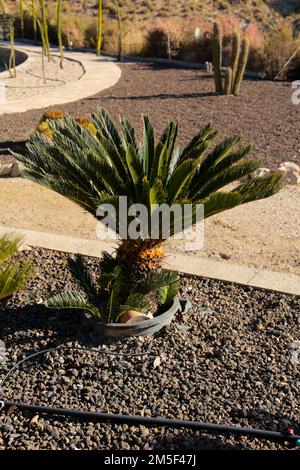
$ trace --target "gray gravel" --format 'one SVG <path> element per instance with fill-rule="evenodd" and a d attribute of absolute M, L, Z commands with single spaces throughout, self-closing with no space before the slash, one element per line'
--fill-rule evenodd
<path fill-rule="evenodd" d="M 88 410 L 206 421 L 218 423 L 243 425 L 283 431 L 290 424 L 300 433 L 300 405 L 299 401 L 300 365 L 292 363 L 293 343 L 299 339 L 300 300 L 296 297 L 197 278 L 182 278 L 181 296 L 193 302 L 193 309 L 179 318 L 166 330 L 152 339 L 129 339 L 123 342 L 101 341 L 97 335 L 83 327 L 80 314 L 46 311 L 41 303 L 49 294 L 65 288 L 72 288 L 72 281 L 66 267 L 66 254 L 37 249 L 31 252 L 38 265 L 36 276 L 24 292 L 18 294 L 4 305 L 0 303 L 0 338 L 6 345 L 6 361 L 0 365 L 0 380 L 15 361 L 39 350 L 60 345 L 69 346 L 76 349 L 51 352 L 22 365 L 6 383 L 3 393 L 4 398 L 38 404 L 77 408 Z M 78 422 L 70 419 L 40 416 L 15 411 L 6 416 L 0 411 L 0 449 L 179 449 L 283 449 L 283 445 L 252 439 L 216 436 L 184 430 L 156 429 Z M 152 348 L 149 355 L 140 357 L 120 357 L 101 355 L 98 351 L 146 351 L 150 344 Z M 189 326 L 179 330 L 175 325 Z M 82 351 L 83 346 L 94 351 Z M 89 263 L 93 265 L 97 262 L 90 258 Z"/>

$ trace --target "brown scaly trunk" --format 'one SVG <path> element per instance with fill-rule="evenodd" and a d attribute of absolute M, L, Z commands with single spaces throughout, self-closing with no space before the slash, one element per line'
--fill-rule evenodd
<path fill-rule="evenodd" d="M 138 239 L 140 240 L 123 240 L 117 249 L 117 258 L 124 266 L 130 277 L 137 278 L 145 276 L 150 272 L 161 270 L 164 253 L 161 240 L 152 240 L 148 239 L 144 240 Z"/>

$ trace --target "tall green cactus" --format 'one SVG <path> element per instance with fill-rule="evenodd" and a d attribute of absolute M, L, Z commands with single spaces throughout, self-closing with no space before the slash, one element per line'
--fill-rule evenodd
<path fill-rule="evenodd" d="M 224 87 L 224 94 L 226 95 L 230 95 L 232 90 L 233 73 L 231 67 L 227 67 L 225 74 Z"/>
<path fill-rule="evenodd" d="M 223 89 L 221 69 L 222 65 L 222 38 L 221 27 L 219 23 L 214 23 L 213 30 L 213 41 L 212 45 L 213 53 L 213 64 L 215 84 L 215 88 L 217 93 L 223 93 Z"/>
<path fill-rule="evenodd" d="M 23 0 L 20 0 L 19 6 L 20 20 L 21 37 L 24 38 L 24 4 Z"/>
<path fill-rule="evenodd" d="M 62 38 L 61 29 L 61 14 L 62 4 L 62 0 L 58 0 L 57 3 L 57 27 L 58 41 L 60 52 L 60 68 L 63 69 L 64 54 L 64 50 Z"/>
<path fill-rule="evenodd" d="M 34 35 L 34 41 L 38 40 L 37 39 L 37 10 L 35 0 L 31 0 L 32 14 L 33 27 Z"/>
<path fill-rule="evenodd" d="M 42 23 L 44 39 L 45 41 L 44 54 L 48 56 L 48 61 L 50 62 L 51 57 L 50 56 L 50 46 L 48 32 L 47 16 L 46 11 L 45 0 L 40 0 L 40 4 L 42 16 Z"/>
<path fill-rule="evenodd" d="M 14 40 L 15 36 L 14 27 L 13 25 L 10 25 L 10 40 L 11 48 L 9 62 L 9 71 L 10 75 L 12 78 L 16 78 L 17 74 L 16 73 L 16 57 Z"/>
<path fill-rule="evenodd" d="M 232 37 L 232 58 L 230 68 L 231 66 L 232 72 L 232 76 L 235 77 L 237 71 L 240 53 L 241 43 L 240 34 L 236 31 L 234 31 Z"/>
<path fill-rule="evenodd" d="M 119 0 L 115 0 L 116 11 L 118 24 L 118 61 L 121 61 L 122 57 L 123 45 L 123 25 L 120 7 Z"/>
<path fill-rule="evenodd" d="M 37 21 L 39 29 L 42 42 L 42 45 L 43 51 L 41 55 L 42 61 L 42 69 L 43 79 L 43 83 L 46 84 L 45 64 L 45 61 L 44 56 L 46 55 L 47 47 L 47 42 L 45 36 L 44 28 L 42 23 L 39 20 Z"/>
<path fill-rule="evenodd" d="M 102 23 L 103 17 L 102 4 L 102 0 L 98 0 L 98 17 L 97 36 L 97 56 L 100 56 L 102 43 L 103 38 L 102 35 Z"/>
<path fill-rule="evenodd" d="M 242 42 L 241 51 L 239 58 L 239 60 L 236 74 L 234 78 L 233 89 L 233 91 L 232 89 L 234 95 L 238 95 L 240 91 L 241 82 L 242 82 L 246 67 L 248 59 L 249 53 L 249 41 L 246 37 Z"/>
<path fill-rule="evenodd" d="M 248 59 L 249 51 L 249 42 L 246 38 L 241 43 L 240 34 L 236 31 L 233 32 L 232 39 L 232 55 L 229 67 L 226 69 L 224 77 L 224 85 L 223 87 L 222 70 L 222 33 L 219 23 L 214 23 L 213 36 L 213 62 L 215 85 L 216 92 L 228 95 L 231 94 L 237 95 L 239 93 Z"/>
<path fill-rule="evenodd" d="M 3 34 L 3 39 L 6 40 L 6 33 L 7 19 L 6 8 L 4 2 L 4 0 L 0 0 L 0 8 L 2 12 L 2 16 Z"/>

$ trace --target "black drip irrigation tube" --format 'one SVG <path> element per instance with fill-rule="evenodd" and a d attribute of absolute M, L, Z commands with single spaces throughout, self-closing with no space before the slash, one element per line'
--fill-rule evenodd
<path fill-rule="evenodd" d="M 0 412 L 11 409 L 49 415 L 64 416 L 73 418 L 84 421 L 109 423 L 111 424 L 142 425 L 146 427 L 166 427 L 176 429 L 182 428 L 189 429 L 196 431 L 205 431 L 212 434 L 227 435 L 234 434 L 232 435 L 244 436 L 278 442 L 285 443 L 293 447 L 300 447 L 300 435 L 295 434 L 294 428 L 289 427 L 283 432 L 279 432 L 245 427 L 239 426 L 225 425 L 194 421 L 170 419 L 162 417 L 146 417 L 135 415 L 127 415 L 85 411 L 76 409 L 52 407 L 10 401 L 0 400 Z M 86 348 L 80 348 L 60 346 L 36 352 L 16 363 L 8 372 L 0 384 L 0 392 L 2 392 L 3 386 L 8 377 L 17 369 L 19 365 L 27 361 L 32 358 L 42 354 L 60 349 L 82 349 L 106 355 L 125 356 L 138 356 L 149 355 L 151 351 L 151 344 L 145 352 L 125 353 L 107 352 L 97 351 Z"/>
<path fill-rule="evenodd" d="M 159 417 L 156 418 L 131 415 L 112 414 L 97 412 L 91 412 L 80 410 L 33 405 L 24 403 L 6 402 L 0 402 L 0 408 L 6 409 L 12 407 L 24 411 L 52 415 L 62 415 L 86 421 L 106 422 L 112 424 L 142 425 L 148 427 L 157 427 L 182 428 L 191 429 L 195 431 L 206 431 L 213 434 L 222 434 L 226 435 L 231 434 L 275 441 L 287 442 L 293 446 L 300 446 L 300 436 L 294 434 L 293 430 L 289 428 L 286 433 L 237 426 L 221 425 L 202 422 L 198 422 L 183 420 L 170 419 Z"/>

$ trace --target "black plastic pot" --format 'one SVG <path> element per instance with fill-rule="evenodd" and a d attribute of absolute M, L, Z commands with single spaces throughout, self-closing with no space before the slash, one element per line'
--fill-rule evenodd
<path fill-rule="evenodd" d="M 110 323 L 106 323 L 98 321 L 89 313 L 85 313 L 85 321 L 96 331 L 102 336 L 109 337 L 118 337 L 141 336 L 146 336 L 155 334 L 165 326 L 169 325 L 176 314 L 185 311 L 190 307 L 187 301 L 176 298 L 170 308 L 165 312 L 151 319 L 141 321 L 135 324 Z"/>

